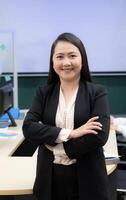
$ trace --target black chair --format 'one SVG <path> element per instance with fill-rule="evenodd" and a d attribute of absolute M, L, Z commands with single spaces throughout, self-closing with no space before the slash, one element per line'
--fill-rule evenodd
<path fill-rule="evenodd" d="M 126 200 L 126 139 L 121 133 L 117 133 L 117 138 L 118 152 L 120 156 L 120 162 L 118 163 L 117 170 L 117 194 L 118 200 Z"/>

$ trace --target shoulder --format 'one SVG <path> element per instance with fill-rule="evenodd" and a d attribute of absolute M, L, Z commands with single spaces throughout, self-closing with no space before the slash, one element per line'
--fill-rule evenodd
<path fill-rule="evenodd" d="M 91 95 L 96 97 L 99 96 L 103 95 L 107 95 L 108 92 L 106 87 L 104 85 L 92 83 L 93 82 L 86 82 L 86 86 L 88 91 L 90 94 Z"/>
<path fill-rule="evenodd" d="M 38 86 L 38 87 L 36 91 L 36 95 L 39 96 L 37 95 L 42 96 L 46 96 L 51 94 L 54 90 L 58 90 L 59 84 L 58 83 L 56 84 L 52 84 L 48 85 Z"/>
<path fill-rule="evenodd" d="M 37 91 L 36 89 L 36 93 L 46 93 L 50 90 L 50 86 L 48 85 L 41 85 L 43 86 L 38 86 Z"/>

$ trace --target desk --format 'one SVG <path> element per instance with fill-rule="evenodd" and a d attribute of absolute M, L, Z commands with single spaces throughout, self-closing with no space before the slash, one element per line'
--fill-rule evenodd
<path fill-rule="evenodd" d="M 7 156 L 7 157 L 12 155 L 15 151 L 20 145 L 23 142 L 24 138 L 23 134 L 22 133 L 22 120 L 17 120 L 16 123 L 17 123 L 17 127 L 8 127 L 10 128 L 6 131 L 11 132 L 9 131 L 17 133 L 17 137 L 15 138 L 9 138 L 1 139 L 0 137 L 0 157 L 3 156 Z"/>
<path fill-rule="evenodd" d="M 36 156 L 32 157 L 4 157 L 0 158 L 0 170 L 1 168 L 0 175 L 0 195 L 19 195 L 28 194 L 32 194 L 32 190 L 35 177 L 36 167 Z"/>
<path fill-rule="evenodd" d="M 109 136 L 108 140 L 104 147 L 105 152 L 112 155 L 118 155 L 117 143 L 115 130 L 111 130 Z M 113 165 L 106 165 L 107 168 L 107 172 L 109 176 L 116 168 L 116 165 L 115 164 Z"/>
<path fill-rule="evenodd" d="M 36 170 L 36 157 L 37 159 L 36 153 L 31 157 L 10 157 L 13 153 L 20 145 L 23 142 L 24 138 L 22 132 L 22 121 L 20 120 L 16 120 L 18 127 L 12 127 L 8 129 L 18 133 L 18 135 L 16 139 L 12 139 L 0 140 L 0 195 L 15 195 L 32 194 L 32 190 L 35 178 Z M 109 136 L 109 139 L 105 146 L 106 151 L 111 153 L 112 154 L 117 154 L 116 136 L 114 131 L 112 131 Z M 107 169 L 108 175 L 112 173 L 116 168 L 116 165 L 107 165 Z"/>

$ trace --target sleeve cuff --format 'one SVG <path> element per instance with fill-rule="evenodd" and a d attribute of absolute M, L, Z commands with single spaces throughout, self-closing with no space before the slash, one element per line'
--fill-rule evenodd
<path fill-rule="evenodd" d="M 56 157 L 57 155 L 60 156 L 66 155 L 64 148 L 63 143 L 59 143 L 61 144 L 57 144 L 53 149 L 53 152 Z"/>
<path fill-rule="evenodd" d="M 49 145 L 45 145 L 47 149 L 48 149 L 53 152 L 53 148 L 55 148 Z"/>
<path fill-rule="evenodd" d="M 56 140 L 56 144 L 57 143 L 67 142 L 68 141 L 68 137 L 70 133 L 72 130 L 70 129 L 63 129 L 65 128 L 61 129 L 61 130 Z"/>

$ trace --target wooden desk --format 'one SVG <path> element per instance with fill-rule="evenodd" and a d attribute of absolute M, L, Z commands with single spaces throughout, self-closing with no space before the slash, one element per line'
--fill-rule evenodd
<path fill-rule="evenodd" d="M 4 157 L 0 158 L 0 195 L 19 195 L 28 194 L 32 194 L 32 190 L 35 177 L 36 167 L 36 156 L 34 157 Z"/>
<path fill-rule="evenodd" d="M 22 120 L 17 120 L 16 123 L 17 123 L 17 127 L 9 127 L 7 131 L 8 132 L 17 133 L 17 137 L 15 138 L 0 138 L 0 157 L 3 156 L 7 156 L 7 157 L 12 155 L 15 151 L 20 145 L 23 142 L 24 138 L 23 134 L 22 133 Z"/>
<path fill-rule="evenodd" d="M 18 132 L 18 135 L 16 139 L 11 139 L 1 140 L 0 138 L 0 195 L 15 195 L 32 194 L 32 190 L 35 178 L 36 170 L 36 157 L 37 159 L 36 153 L 31 157 L 11 157 L 11 156 L 16 149 L 17 149 L 24 139 L 22 132 L 22 122 L 23 121 L 20 120 L 16 121 L 18 125 L 19 126 L 15 127 L 9 128 L 9 130 Z M 104 148 L 109 152 L 113 154 L 117 154 L 117 150 L 116 137 L 115 132 L 111 132 L 109 138 L 109 139 Z M 117 165 L 107 165 L 107 169 L 108 175 L 112 173 L 115 169 Z"/>
<path fill-rule="evenodd" d="M 104 147 L 105 152 L 112 155 L 118 155 L 117 143 L 115 130 L 111 130 L 109 136 L 108 140 Z M 115 169 L 116 169 L 117 165 L 113 164 L 114 165 L 106 165 L 107 169 L 107 172 L 109 176 Z"/>

